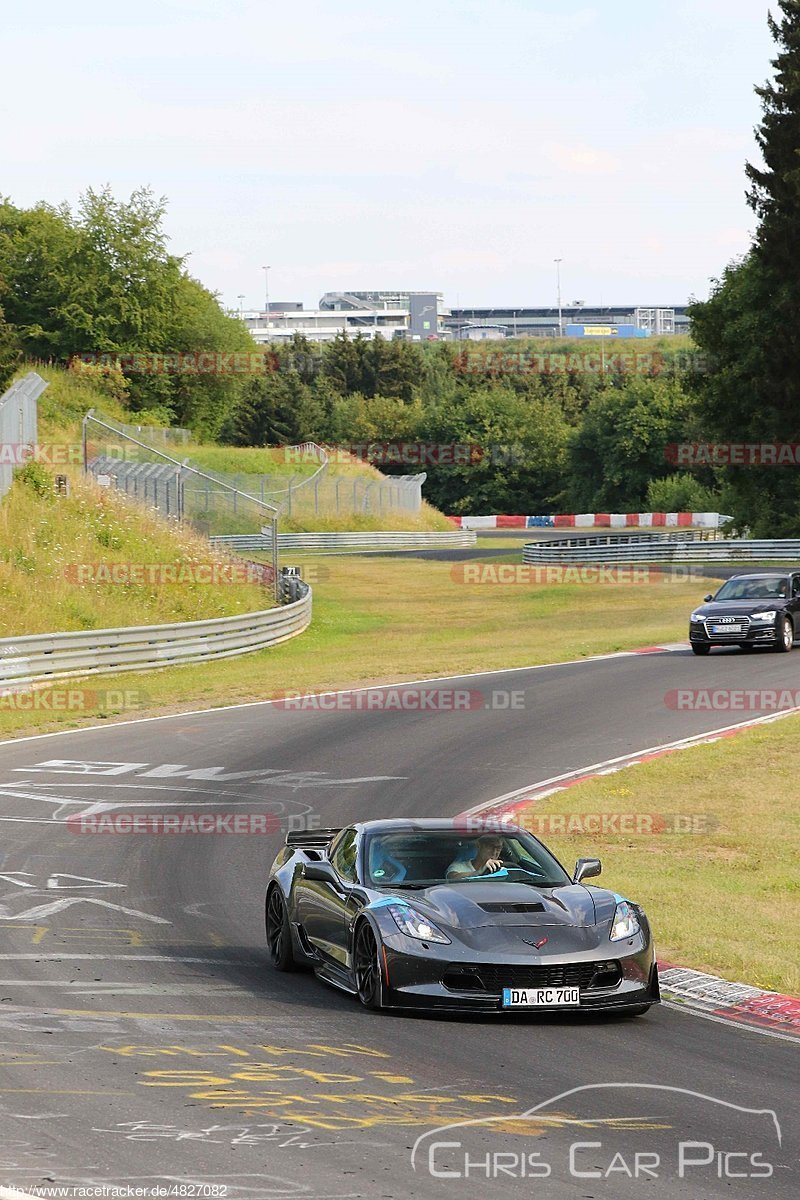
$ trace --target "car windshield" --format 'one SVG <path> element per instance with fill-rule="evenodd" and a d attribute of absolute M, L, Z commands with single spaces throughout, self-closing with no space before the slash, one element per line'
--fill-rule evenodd
<path fill-rule="evenodd" d="M 495 881 L 526 882 L 539 887 L 562 886 L 571 882 L 561 866 L 540 842 L 524 833 L 502 834 L 467 833 L 463 831 L 429 831 L 376 833 L 367 838 L 365 859 L 368 887 L 410 888 L 491 879 Z"/>
<path fill-rule="evenodd" d="M 785 577 L 774 576 L 772 577 L 762 577 L 734 578 L 726 581 L 715 595 L 714 600 L 745 600 L 786 598 L 788 594 L 788 583 Z"/>

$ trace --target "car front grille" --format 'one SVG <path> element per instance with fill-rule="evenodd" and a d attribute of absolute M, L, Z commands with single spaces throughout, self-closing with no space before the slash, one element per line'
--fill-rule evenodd
<path fill-rule="evenodd" d="M 710 640 L 721 640 L 730 639 L 739 640 L 747 637 L 750 627 L 750 617 L 738 617 L 732 622 L 722 622 L 720 618 L 709 618 L 704 623 L 706 637 Z"/>
<path fill-rule="evenodd" d="M 449 964 L 443 975 L 443 985 L 452 991 L 474 991 L 500 995 L 504 987 L 520 988 L 577 987 L 584 991 L 593 988 L 617 986 L 622 976 L 620 962 L 612 961 L 595 962 L 557 963 L 542 965 L 515 964 L 511 965 L 493 964 Z"/>

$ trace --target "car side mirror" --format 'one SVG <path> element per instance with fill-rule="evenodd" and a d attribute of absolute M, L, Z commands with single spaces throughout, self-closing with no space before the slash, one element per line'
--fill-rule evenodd
<path fill-rule="evenodd" d="M 705 603 L 710 602 L 713 600 L 713 594 L 709 594 L 704 597 L 704 601 Z"/>
<path fill-rule="evenodd" d="M 595 877 L 600 875 L 602 870 L 601 861 L 596 858 L 579 858 L 576 863 L 573 879 L 573 883 L 578 884 L 585 878 Z"/>
<path fill-rule="evenodd" d="M 320 860 L 318 861 L 310 861 L 303 864 L 302 873 L 304 878 L 310 881 L 315 881 L 327 883 L 341 891 L 342 885 L 331 863 L 326 860 Z"/>

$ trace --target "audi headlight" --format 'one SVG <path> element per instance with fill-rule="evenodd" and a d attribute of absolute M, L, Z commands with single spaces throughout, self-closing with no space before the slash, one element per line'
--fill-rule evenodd
<path fill-rule="evenodd" d="M 701 623 L 704 619 L 703 614 L 699 612 L 693 612 L 690 618 L 690 622 L 695 623 Z"/>
<path fill-rule="evenodd" d="M 774 622 L 777 615 L 776 609 L 752 614 L 752 621 Z"/>
<path fill-rule="evenodd" d="M 388 908 L 399 930 L 406 935 L 421 941 L 449 944 L 451 940 L 430 921 L 406 905 L 390 904 Z"/>
<path fill-rule="evenodd" d="M 617 904 L 609 936 L 611 941 L 624 940 L 632 937 L 640 931 L 640 924 L 637 916 L 632 906 L 626 900 Z"/>

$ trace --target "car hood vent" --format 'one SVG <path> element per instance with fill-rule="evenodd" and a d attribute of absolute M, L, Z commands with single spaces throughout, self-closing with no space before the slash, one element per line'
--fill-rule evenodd
<path fill-rule="evenodd" d="M 545 906 L 541 903 L 507 902 L 487 902 L 478 905 L 483 911 L 491 913 L 509 913 L 513 914 L 520 913 L 545 912 Z"/>

